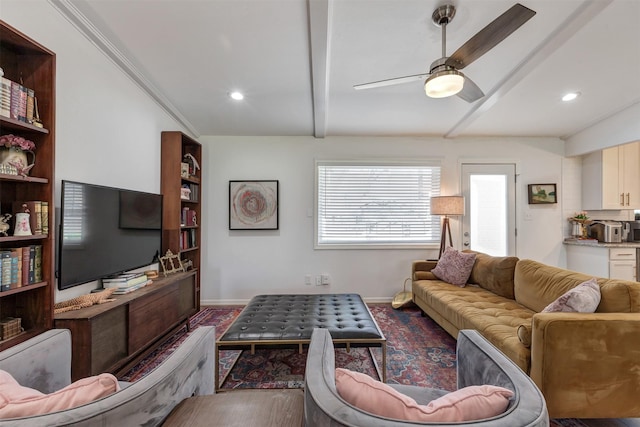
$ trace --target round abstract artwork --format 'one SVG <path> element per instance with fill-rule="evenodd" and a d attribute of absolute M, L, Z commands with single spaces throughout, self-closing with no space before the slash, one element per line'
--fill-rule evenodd
<path fill-rule="evenodd" d="M 278 181 L 230 181 L 230 229 L 278 229 L 277 211 L 278 205 Z"/>

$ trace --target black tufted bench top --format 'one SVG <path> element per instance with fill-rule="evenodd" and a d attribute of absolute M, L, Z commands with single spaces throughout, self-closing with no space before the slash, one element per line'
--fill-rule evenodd
<path fill-rule="evenodd" d="M 224 349 L 241 349 L 250 348 L 252 353 L 258 348 L 267 347 L 284 347 L 297 346 L 302 353 L 302 345 L 308 345 L 314 328 L 326 328 L 330 333 L 335 347 L 346 347 L 348 352 L 351 347 L 382 347 L 382 369 L 374 362 L 380 378 L 386 381 L 386 340 L 362 298 L 357 294 L 316 294 L 304 295 L 276 294 L 255 296 L 216 342 L 216 353 Z M 215 376 L 216 391 L 220 388 L 219 363 L 216 363 Z"/>
<path fill-rule="evenodd" d="M 382 333 L 359 294 L 319 294 L 317 295 L 260 295 L 253 298 L 223 335 L 219 341 L 309 340 L 314 328 L 327 328 L 333 339 L 384 339 Z"/>

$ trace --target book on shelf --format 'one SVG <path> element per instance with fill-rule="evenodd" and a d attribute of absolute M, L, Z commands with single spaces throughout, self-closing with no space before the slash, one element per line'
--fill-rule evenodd
<path fill-rule="evenodd" d="M 27 88 L 21 84 L 20 85 L 20 102 L 18 119 L 21 121 L 26 122 L 27 99 Z"/>
<path fill-rule="evenodd" d="M 18 247 L 9 249 L 12 253 L 12 269 L 16 269 L 15 272 L 12 270 L 12 279 L 11 288 L 18 288 L 23 286 L 24 279 L 23 276 L 23 247 Z M 16 260 L 16 265 L 14 266 L 13 256 Z"/>
<path fill-rule="evenodd" d="M 190 208 L 187 212 L 186 223 L 187 226 L 195 226 L 197 225 L 196 212 L 195 210 L 191 209 Z"/>
<path fill-rule="evenodd" d="M 35 93 L 33 89 L 27 88 L 26 89 L 26 108 L 25 121 L 30 124 L 33 123 L 34 115 L 34 103 Z"/>
<path fill-rule="evenodd" d="M 28 278 L 28 284 L 31 284 L 35 283 L 35 249 L 34 245 L 30 245 L 32 246 L 29 246 L 29 257 Z"/>
<path fill-rule="evenodd" d="M 19 120 L 20 110 L 21 112 L 20 99 L 22 88 L 21 90 L 22 85 L 14 81 L 11 81 L 11 86 L 10 109 L 10 118 L 14 119 Z M 26 111 L 26 105 L 25 108 Z"/>
<path fill-rule="evenodd" d="M 0 77 L 0 115 L 6 117 L 11 117 L 11 81 L 4 77 Z"/>
<path fill-rule="evenodd" d="M 42 282 L 42 245 L 34 245 L 35 252 L 34 269 L 34 283 Z"/>
<path fill-rule="evenodd" d="M 29 279 L 30 254 L 30 247 L 26 246 L 21 248 L 22 252 L 22 285 L 25 286 L 30 284 Z"/>
<path fill-rule="evenodd" d="M 187 225 L 187 214 L 189 210 L 189 208 L 187 207 L 183 207 L 181 211 L 180 223 L 182 227 L 183 226 Z"/>
<path fill-rule="evenodd" d="M 48 235 L 49 233 L 49 206 L 47 201 L 41 201 L 41 220 L 42 234 Z"/>
<path fill-rule="evenodd" d="M 11 248 L 9 251 L 11 255 L 10 260 L 11 258 L 11 280 L 9 284 L 9 289 L 16 289 L 18 286 L 18 253 Z M 22 277 L 19 278 L 22 280 Z"/>
<path fill-rule="evenodd" d="M 11 252 L 7 250 L 2 250 L 0 253 L 0 267 L 1 271 L 0 276 L 0 291 L 6 291 L 11 289 Z"/>

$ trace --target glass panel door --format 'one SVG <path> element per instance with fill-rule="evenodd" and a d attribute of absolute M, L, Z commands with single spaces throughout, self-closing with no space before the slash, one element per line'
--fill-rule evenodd
<path fill-rule="evenodd" d="M 462 164 L 462 192 L 465 198 L 465 214 L 462 221 L 463 243 L 464 248 L 497 256 L 516 256 L 515 243 L 516 232 L 515 225 L 515 164 Z"/>

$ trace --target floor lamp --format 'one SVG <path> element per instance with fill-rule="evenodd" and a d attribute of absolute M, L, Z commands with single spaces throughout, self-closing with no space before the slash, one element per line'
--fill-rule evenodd
<path fill-rule="evenodd" d="M 464 215 L 465 209 L 465 202 L 463 196 L 440 196 L 431 198 L 431 215 L 444 215 L 441 235 L 441 239 L 438 260 L 442 255 L 446 245 L 446 239 L 448 235 L 449 246 L 453 246 L 449 220 L 449 216 L 459 216 Z"/>

